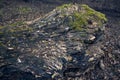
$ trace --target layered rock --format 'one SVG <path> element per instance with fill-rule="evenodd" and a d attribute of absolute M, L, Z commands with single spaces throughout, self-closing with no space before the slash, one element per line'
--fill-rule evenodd
<path fill-rule="evenodd" d="M 0 43 L 5 46 L 1 46 L 1 52 L 2 50 L 1 57 L 1 67 L 5 65 L 5 69 L 3 68 L 2 67 L 0 71 L 1 73 L 0 77 L 4 80 L 6 78 L 11 79 L 12 76 L 11 73 L 14 73 L 14 70 L 20 72 L 20 77 L 23 70 L 25 73 L 29 73 L 28 76 L 32 75 L 33 80 L 36 79 L 41 79 L 46 80 L 46 79 L 50 80 L 54 79 L 58 80 L 58 79 L 62 80 L 68 77 L 74 77 L 83 75 L 87 72 L 94 68 L 94 66 L 98 63 L 100 59 L 104 54 L 103 50 L 102 49 L 102 42 L 101 42 L 104 38 L 103 34 L 104 32 L 104 24 L 107 20 L 105 17 L 105 15 L 90 8 L 86 5 L 82 5 L 76 4 L 75 5 L 71 4 L 67 4 L 62 6 L 58 7 L 46 15 L 46 16 L 29 26 L 31 30 L 27 29 L 20 32 L 9 32 L 12 34 L 7 34 L 7 36 L 3 36 L 1 39 L 3 43 Z M 11 72 L 5 73 L 6 66 L 8 67 L 6 68 L 11 70 L 11 67 L 13 67 L 13 72 Z M 5 43 L 4 39 L 8 39 L 9 45 L 7 44 L 3 44 Z M 75 68 L 78 71 L 74 71 Z M 11 75 L 9 76 L 3 76 L 5 75 Z M 20 34 L 15 34 L 18 33 Z M 3 62 L 5 61 L 6 63 Z"/>

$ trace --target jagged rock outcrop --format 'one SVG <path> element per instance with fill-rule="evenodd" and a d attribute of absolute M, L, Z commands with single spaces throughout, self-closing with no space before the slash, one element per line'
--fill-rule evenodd
<path fill-rule="evenodd" d="M 18 77 L 14 77 L 18 80 L 22 77 L 24 78 L 23 74 L 27 77 L 31 76 L 31 80 L 37 79 L 40 80 L 53 80 L 51 79 L 60 80 L 66 80 L 72 77 L 79 77 L 82 79 L 85 79 L 85 77 L 80 77 L 89 71 L 93 69 L 94 69 L 95 65 L 99 63 L 101 58 L 104 54 L 102 41 L 104 38 L 104 24 L 107 20 L 105 17 L 105 15 L 90 8 L 86 5 L 72 4 L 67 4 L 62 6 L 58 7 L 46 15 L 46 16 L 29 26 L 31 28 L 30 29 L 18 31 L 12 31 L 11 29 L 7 35 L 2 33 L 0 34 L 2 35 L 1 40 L 1 51 L 0 55 L 1 62 L 0 60 L 1 65 L 0 66 L 0 78 L 4 80 L 7 78 L 8 80 L 12 80 L 16 71 L 18 73 Z M 6 69 L 11 70 L 6 73 Z M 97 77 L 92 78 L 96 80 Z M 103 67 L 104 69 L 104 65 L 100 65 Z M 28 80 L 29 78 L 24 79 Z M 5 66 L 5 68 L 2 67 Z"/>

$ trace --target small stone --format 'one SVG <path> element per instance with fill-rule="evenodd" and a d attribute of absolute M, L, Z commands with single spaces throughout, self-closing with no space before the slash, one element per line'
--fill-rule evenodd
<path fill-rule="evenodd" d="M 12 47 L 7 48 L 10 50 L 11 50 L 15 49 Z"/>
<path fill-rule="evenodd" d="M 88 60 L 90 62 L 94 60 L 94 57 L 93 57 Z"/>
<path fill-rule="evenodd" d="M 66 27 L 65 30 L 68 31 L 69 29 L 69 27 Z"/>
<path fill-rule="evenodd" d="M 104 71 L 105 68 L 105 66 L 102 59 L 100 62 L 100 66 L 102 70 L 103 69 Z"/>
<path fill-rule="evenodd" d="M 96 27 L 98 23 L 97 22 L 93 22 L 92 24 L 95 28 Z"/>
<path fill-rule="evenodd" d="M 70 56 L 68 56 L 64 58 L 68 61 L 72 61 L 72 57 Z"/>
<path fill-rule="evenodd" d="M 20 58 L 17 59 L 18 63 L 21 63 L 22 62 Z"/>
<path fill-rule="evenodd" d="M 39 25 L 38 28 L 41 28 L 43 26 Z"/>
<path fill-rule="evenodd" d="M 85 41 L 84 42 L 88 44 L 89 44 L 93 43 L 96 37 L 92 35 L 89 35 Z"/>
<path fill-rule="evenodd" d="M 38 31 L 40 30 L 36 31 L 38 33 L 41 31 Z"/>
<path fill-rule="evenodd" d="M 90 35 L 89 37 L 89 41 L 90 39 L 91 41 L 95 40 L 96 37 L 92 35 Z"/>
<path fill-rule="evenodd" d="M 52 76 L 52 79 L 59 75 L 59 74 L 55 72 Z"/>

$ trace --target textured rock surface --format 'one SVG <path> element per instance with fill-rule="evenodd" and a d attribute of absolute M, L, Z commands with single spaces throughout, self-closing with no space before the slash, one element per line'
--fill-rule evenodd
<path fill-rule="evenodd" d="M 7 78 L 8 80 L 12 80 L 15 76 L 16 80 L 23 79 L 26 74 L 27 78 L 24 80 L 32 80 L 36 79 L 41 80 L 50 80 L 54 79 L 56 80 L 60 79 L 61 80 L 68 79 L 72 77 L 80 77 L 82 79 L 86 78 L 81 76 L 84 75 L 91 70 L 93 70 L 96 65 L 100 62 L 101 62 L 101 67 L 104 68 L 104 65 L 102 61 L 100 61 L 101 57 L 103 57 L 104 53 L 103 49 L 102 51 L 103 46 L 103 42 L 104 36 L 103 31 L 104 33 L 104 27 L 102 19 L 101 21 L 102 25 L 97 25 L 96 27 L 93 23 L 89 25 L 82 26 L 85 31 L 75 30 L 69 25 L 68 24 L 70 20 L 69 16 L 73 17 L 72 16 L 74 12 L 78 12 L 85 13 L 85 10 L 79 9 L 82 7 L 80 6 L 76 4 L 77 5 L 72 5 L 68 7 L 58 8 L 55 9 L 40 20 L 29 26 L 33 30 L 29 31 L 30 30 L 20 32 L 16 32 L 12 34 L 2 35 L 1 40 L 4 44 L 5 45 L 1 44 L 2 46 L 0 47 L 1 51 L 0 55 L 0 79 L 6 80 L 5 79 Z M 94 77 L 95 80 L 98 77 Z M 6 73 L 6 70 L 10 70 L 8 71 Z M 93 16 L 91 20 L 94 18 Z M 16 76 L 14 74 L 17 73 Z"/>
<path fill-rule="evenodd" d="M 24 53 L 22 53 L 18 50 L 16 50 L 16 46 L 20 45 L 19 49 L 22 47 L 24 47 L 24 43 L 30 43 L 29 41 L 34 38 L 28 37 L 31 35 L 35 34 L 33 30 L 33 34 L 31 33 L 32 31 L 28 31 L 29 29 L 25 26 L 22 27 L 24 31 L 21 31 L 21 26 L 16 26 L 20 24 L 15 22 L 17 21 L 26 20 L 31 20 L 44 15 L 53 9 L 57 6 L 62 5 L 60 4 L 68 3 L 72 2 L 72 0 L 0 0 L 0 30 L 1 32 L 1 29 L 2 25 L 5 26 L 9 23 L 11 23 L 3 30 L 5 34 L 3 36 L 0 32 L 0 45 L 4 45 L 1 42 L 5 43 L 4 47 L 0 47 L 0 57 L 0 66 L 1 64 L 0 71 L 4 73 L 0 73 L 0 79 L 5 80 L 15 80 L 11 77 L 16 77 L 17 80 L 25 78 L 26 80 L 30 80 L 30 78 L 34 80 L 35 76 L 32 76 L 31 72 L 36 70 L 37 69 L 33 66 L 31 70 L 31 68 L 26 71 L 26 67 L 25 69 L 16 68 L 16 63 L 20 63 L 23 61 L 20 59 L 23 59 L 24 63 L 30 66 L 36 62 L 40 64 L 36 58 L 29 54 L 29 58 L 27 58 L 28 54 L 26 56 L 18 58 L 18 56 L 22 56 L 25 52 L 24 51 L 28 51 L 28 53 L 32 53 L 30 52 L 34 49 L 32 46 L 32 42 L 31 40 L 31 44 L 25 46 L 31 46 L 31 50 L 22 48 Z M 95 43 L 102 40 L 103 43 L 102 50 L 104 50 L 104 55 L 99 59 L 98 63 L 94 64 L 94 67 L 89 70 L 87 70 L 85 74 L 80 75 L 77 73 L 81 72 L 81 68 L 74 68 L 74 65 L 71 69 L 71 64 L 68 64 L 68 67 L 64 70 L 63 74 L 63 76 L 67 78 L 65 80 L 69 79 L 76 80 L 81 80 L 79 79 L 86 80 L 119 80 L 120 68 L 120 52 L 119 48 L 120 48 L 119 44 L 120 38 L 120 26 L 119 22 L 120 20 L 120 14 L 119 12 L 120 8 L 119 4 L 119 0 L 74 0 L 78 3 L 87 4 L 93 8 L 106 14 L 108 18 L 109 22 L 106 26 L 104 40 L 101 39 L 104 37 L 98 37 L 100 38 L 95 41 Z M 30 9 L 30 13 L 24 13 L 23 14 L 24 10 L 18 12 L 18 8 L 23 9 L 29 8 L 33 10 L 31 11 Z M 93 44 L 93 42 L 89 41 L 92 37 L 88 36 L 90 37 L 86 38 L 85 43 Z M 68 52 L 72 51 L 73 52 L 69 54 L 76 53 L 78 52 L 76 50 L 72 50 L 72 48 L 69 48 Z M 55 74 L 51 74 L 52 78 L 59 74 L 57 73 L 52 72 Z M 41 78 L 37 78 L 35 79 L 41 80 L 45 80 L 45 76 Z M 91 51 L 90 48 L 87 50 L 85 52 L 88 53 L 90 52 L 88 50 L 90 50 L 91 52 L 96 53 L 93 51 Z M 12 34 L 8 31 L 15 29 L 12 31 L 16 33 Z M 46 73 L 47 80 L 50 76 L 49 74 L 49 77 Z M 38 26 L 40 27 L 46 24 L 42 24 Z M 69 30 L 69 26 L 64 29 Z M 66 58 L 71 61 L 71 57 Z M 95 58 L 90 58 L 89 62 L 90 61 L 94 59 Z M 68 75 L 72 75 L 72 77 L 68 77 Z M 37 30 L 35 30 L 35 32 L 40 32 Z M 44 36 L 39 37 L 43 39 Z M 9 44 L 11 41 L 13 45 Z M 96 46 L 91 46 L 94 48 L 96 48 Z M 80 49 L 77 46 L 76 49 Z M 9 45 L 5 46 L 7 43 Z M 80 59 L 78 57 L 76 60 Z M 13 74 L 17 72 L 17 76 L 16 74 Z M 24 73 L 25 75 L 27 77 L 24 77 Z M 3 1 L 3 3 L 1 3 L 1 1 Z M 34 70 L 32 70 L 33 68 L 34 67 Z M 14 24 L 10 24 L 12 23 L 14 23 Z M 20 43 L 24 42 L 23 43 L 23 44 Z M 19 31 L 20 31 L 20 32 L 16 32 Z M 75 33 L 74 36 L 76 35 Z M 26 39 L 27 36 L 27 41 Z M 32 61 L 33 63 L 30 62 Z M 36 63 L 35 66 L 37 65 Z"/>
<path fill-rule="evenodd" d="M 110 0 L 99 0 L 101 1 L 97 0 L 53 0 L 55 1 L 51 0 L 24 0 L 0 0 L 0 25 L 4 25 L 16 22 L 17 21 L 29 21 L 39 17 L 41 17 L 45 14 L 51 11 L 56 7 L 66 3 L 70 3 L 74 1 L 76 1 L 76 3 L 85 4 L 86 4 L 95 9 L 102 12 L 106 13 L 107 15 L 119 17 L 120 15 L 120 7 L 119 5 L 120 1 Z M 113 13 L 115 14 L 110 14 Z"/>

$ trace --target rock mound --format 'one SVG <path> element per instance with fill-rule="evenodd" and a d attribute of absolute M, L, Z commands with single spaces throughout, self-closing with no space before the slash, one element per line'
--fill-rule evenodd
<path fill-rule="evenodd" d="M 83 78 L 80 76 L 85 74 L 92 69 L 94 69 L 94 66 L 98 63 L 100 59 L 104 54 L 103 50 L 102 49 L 102 41 L 104 38 L 104 34 L 103 36 L 104 30 L 104 24 L 107 20 L 105 17 L 105 15 L 90 8 L 86 5 L 82 5 L 76 4 L 75 5 L 71 4 L 65 4 L 65 5 L 58 7 L 41 19 L 29 26 L 31 30 L 24 31 L 18 32 L 20 34 L 16 34 L 16 32 L 11 32 L 5 36 L 3 35 L 1 39 L 2 42 L 0 47 L 1 51 L 0 56 L 1 61 L 0 62 L 1 63 L 0 67 L 8 65 L 7 68 L 10 69 L 11 65 L 15 67 L 16 69 L 14 70 L 20 69 L 19 74 L 23 73 L 22 71 L 29 75 L 34 75 L 33 79 L 53 80 L 52 79 L 58 80 L 69 79 L 70 77 L 74 77 L 79 76 L 77 77 Z M 12 75 L 9 74 L 12 73 L 8 71 L 8 73 L 4 73 L 4 69 L 0 68 L 0 72 L 1 74 L 0 76 L 3 80 L 7 78 L 11 80 Z M 4 43 L 9 42 L 8 45 Z M 8 76 L 3 76 L 5 75 L 10 75 Z M 20 78 L 18 76 L 17 80 Z"/>

